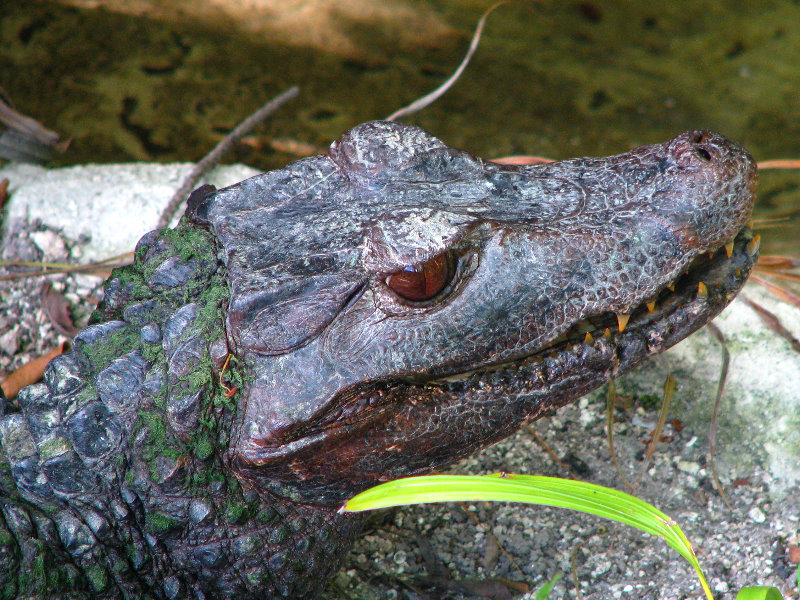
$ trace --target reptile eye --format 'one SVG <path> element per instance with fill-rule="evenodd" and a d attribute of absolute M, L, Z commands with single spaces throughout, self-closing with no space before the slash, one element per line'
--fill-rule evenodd
<path fill-rule="evenodd" d="M 451 281 L 455 273 L 454 262 L 450 252 L 444 252 L 421 264 L 407 267 L 402 270 L 391 274 L 386 277 L 386 285 L 402 299 L 414 302 L 424 302 L 432 299 L 440 293 Z"/>

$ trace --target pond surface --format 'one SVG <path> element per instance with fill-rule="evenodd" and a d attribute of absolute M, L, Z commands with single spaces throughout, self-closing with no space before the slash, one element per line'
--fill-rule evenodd
<path fill-rule="evenodd" d="M 353 124 L 385 116 L 439 85 L 459 64 L 478 18 L 490 2 L 443 0 L 377 2 L 382 14 L 337 11 L 327 2 L 285 2 L 287 7 L 316 9 L 281 30 L 257 31 L 245 20 L 148 10 L 148 3 L 71 1 L 75 4 L 138 5 L 140 14 L 43 2 L 0 0 L 0 84 L 18 109 L 73 140 L 56 164 L 133 161 L 193 161 L 199 159 L 230 129 L 268 99 L 295 83 L 303 88 L 300 96 L 259 129 L 231 158 L 268 170 L 322 148 Z M 800 5 L 797 1 L 722 2 L 692 0 L 668 2 L 516 2 L 502 6 L 490 17 L 481 46 L 461 80 L 437 103 L 404 121 L 421 125 L 451 145 L 485 157 L 535 153 L 553 158 L 619 153 L 639 144 L 663 141 L 686 129 L 711 128 L 742 142 L 759 160 L 800 157 Z M 766 252 L 800 255 L 800 172 L 764 171 L 761 178 L 757 218 L 791 218 L 787 224 L 763 231 Z"/>

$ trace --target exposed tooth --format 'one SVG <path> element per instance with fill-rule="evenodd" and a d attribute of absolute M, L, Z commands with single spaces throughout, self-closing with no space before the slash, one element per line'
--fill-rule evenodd
<path fill-rule="evenodd" d="M 567 352 L 568 351 L 571 351 L 573 349 L 573 345 L 571 343 L 567 343 L 565 348 Z"/>
<path fill-rule="evenodd" d="M 698 282 L 697 297 L 700 298 L 707 298 L 708 296 L 708 289 L 706 285 L 702 282 Z"/>
<path fill-rule="evenodd" d="M 667 286 L 670 291 L 673 292 L 674 292 L 676 288 L 674 283 L 671 284 Z"/>
<path fill-rule="evenodd" d="M 583 343 L 586 345 L 590 345 L 594 343 L 594 339 L 590 332 L 586 332 Z"/>
<path fill-rule="evenodd" d="M 630 318 L 630 314 L 617 314 L 618 327 L 618 331 L 623 332 Z"/>
<path fill-rule="evenodd" d="M 753 238 L 747 245 L 746 250 L 749 256 L 754 256 L 758 252 L 760 245 L 760 234 L 756 234 Z"/>
<path fill-rule="evenodd" d="M 650 302 L 646 303 L 646 306 L 648 313 L 654 313 L 656 303 L 655 300 Z"/>
<path fill-rule="evenodd" d="M 709 259 L 713 259 L 714 253 L 713 251 L 709 251 L 707 254 Z"/>
<path fill-rule="evenodd" d="M 749 220 L 747 226 L 748 228 L 752 229 L 754 225 L 752 220 Z"/>
<path fill-rule="evenodd" d="M 732 240 L 724 246 L 726 253 L 726 254 L 729 259 L 732 255 L 733 250 L 734 246 L 734 241 Z"/>
<path fill-rule="evenodd" d="M 611 337 L 611 332 L 610 328 L 605 328 L 603 335 L 606 338 L 610 339 Z"/>

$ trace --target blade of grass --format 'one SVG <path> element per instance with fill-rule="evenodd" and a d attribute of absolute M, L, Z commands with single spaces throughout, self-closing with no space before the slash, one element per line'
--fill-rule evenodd
<path fill-rule="evenodd" d="M 713 598 L 698 561 L 686 536 L 670 517 L 644 501 L 620 491 L 589 483 L 543 476 L 513 475 L 503 473 L 485 476 L 441 475 L 405 478 L 376 486 L 352 498 L 342 507 L 341 511 L 359 511 L 411 504 L 454 501 L 508 501 L 567 508 L 603 517 L 627 524 L 663 539 L 692 565 L 709 600 Z"/>
<path fill-rule="evenodd" d="M 547 600 L 554 586 L 562 576 L 561 574 L 557 574 L 550 580 L 545 583 L 536 593 L 533 600 Z"/>
<path fill-rule="evenodd" d="M 736 600 L 782 600 L 783 598 L 778 589 L 774 587 L 762 586 L 754 586 L 752 587 L 745 587 L 736 595 Z"/>

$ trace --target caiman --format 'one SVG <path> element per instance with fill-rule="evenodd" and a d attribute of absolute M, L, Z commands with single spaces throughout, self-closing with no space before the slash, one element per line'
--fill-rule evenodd
<path fill-rule="evenodd" d="M 435 471 L 495 441 L 659 353 L 708 323 L 741 289 L 754 262 L 758 246 L 747 226 L 754 199 L 756 166 L 746 150 L 718 134 L 699 130 L 609 158 L 583 158 L 532 166 L 500 165 L 447 146 L 416 126 L 371 121 L 347 132 L 322 154 L 217 191 L 206 185 L 193 193 L 178 227 L 146 234 L 137 245 L 133 265 L 114 271 L 88 327 L 75 337 L 73 351 L 50 362 L 42 383 L 23 389 L 15 403 L 0 403 L 0 597 L 5 598 L 314 598 L 334 574 L 360 528 L 363 517 L 336 511 L 347 498 L 381 481 Z"/>

